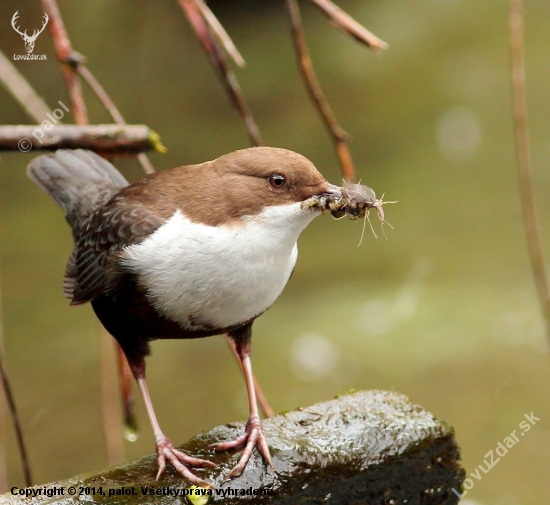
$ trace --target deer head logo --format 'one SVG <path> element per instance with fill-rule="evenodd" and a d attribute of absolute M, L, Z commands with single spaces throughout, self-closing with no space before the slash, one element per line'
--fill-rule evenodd
<path fill-rule="evenodd" d="M 33 51 L 35 42 L 38 36 L 45 28 L 49 20 L 48 14 L 44 14 L 44 20 L 42 28 L 39 30 L 34 30 L 33 35 L 29 36 L 26 29 L 25 32 L 21 32 L 19 28 L 16 25 L 16 21 L 19 15 L 18 11 L 16 11 L 11 20 L 11 24 L 14 30 L 21 35 L 25 43 L 25 47 L 28 54 L 31 54 Z"/>

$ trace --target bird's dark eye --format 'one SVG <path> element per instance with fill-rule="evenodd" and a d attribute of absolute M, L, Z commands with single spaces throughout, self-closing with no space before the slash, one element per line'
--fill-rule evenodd
<path fill-rule="evenodd" d="M 280 189 L 284 187 L 286 184 L 286 178 L 282 175 L 279 174 L 275 174 L 268 177 L 268 181 L 271 186 L 276 189 Z"/>

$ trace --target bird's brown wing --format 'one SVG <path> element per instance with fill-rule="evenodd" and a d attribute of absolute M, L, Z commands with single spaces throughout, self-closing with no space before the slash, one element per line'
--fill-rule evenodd
<path fill-rule="evenodd" d="M 74 283 L 72 287 L 71 305 L 77 305 L 85 303 L 104 294 L 113 294 L 124 280 L 125 273 L 120 267 L 118 259 L 119 254 L 124 248 L 141 242 L 154 232 L 165 222 L 166 218 L 141 202 L 127 197 L 125 188 L 103 207 L 96 212 L 81 232 L 75 247 L 74 268 Z M 73 268 L 70 261 L 67 268 Z"/>

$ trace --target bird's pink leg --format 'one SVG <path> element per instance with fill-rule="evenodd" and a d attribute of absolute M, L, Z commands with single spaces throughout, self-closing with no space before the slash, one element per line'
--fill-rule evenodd
<path fill-rule="evenodd" d="M 274 416 L 274 412 L 269 404 L 267 399 L 257 379 L 254 376 L 254 381 L 256 397 L 260 407 L 263 412 L 264 416 L 269 418 Z M 238 364 L 242 368 L 242 364 L 241 359 L 238 353 L 236 348 L 236 344 L 234 340 L 226 334 L 225 337 L 230 349 Z"/>
<path fill-rule="evenodd" d="M 249 409 L 250 415 L 245 428 L 245 433 L 233 441 L 223 442 L 210 445 L 217 451 L 223 451 L 244 446 L 244 450 L 238 463 L 229 473 L 226 477 L 227 479 L 241 475 L 251 457 L 254 448 L 257 447 L 264 459 L 270 466 L 273 469 L 270 452 L 265 438 L 259 416 L 250 356 L 251 348 L 250 342 L 251 330 L 250 326 L 229 335 L 235 340 L 237 352 L 241 361 L 246 383 L 249 403 Z"/>
<path fill-rule="evenodd" d="M 189 470 L 188 466 L 203 467 L 216 467 L 216 464 L 210 461 L 194 458 L 175 448 L 170 440 L 163 433 L 158 422 L 154 411 L 145 376 L 144 370 L 136 370 L 132 367 L 141 393 L 143 398 L 149 419 L 155 436 L 158 467 L 158 472 L 156 478 L 158 480 L 166 468 L 167 461 L 175 468 L 177 472 L 186 478 L 194 485 L 200 486 L 213 487 L 208 482 L 200 478 Z"/>

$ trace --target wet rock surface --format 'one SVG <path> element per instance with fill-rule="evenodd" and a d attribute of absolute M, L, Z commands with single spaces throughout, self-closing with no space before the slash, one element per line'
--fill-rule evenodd
<path fill-rule="evenodd" d="M 233 439 L 244 431 L 244 422 L 219 426 L 196 436 L 181 446 L 188 454 L 218 463 L 218 468 L 196 471 L 216 487 L 209 496 L 197 496 L 198 490 L 194 489 L 170 467 L 159 481 L 155 481 L 156 469 L 156 454 L 92 475 L 82 475 L 67 480 L 46 485 L 46 489 L 63 488 L 65 495 L 48 497 L 43 494 L 27 498 L 8 494 L 0 497 L 0 503 L 29 504 L 64 504 L 87 503 L 122 504 L 174 504 L 191 503 L 198 505 L 209 503 L 290 504 L 369 505 L 448 505 L 457 504 L 464 473 L 459 464 L 459 451 L 451 428 L 400 394 L 383 391 L 363 391 L 344 395 L 333 400 L 279 415 L 264 422 L 264 428 L 273 459 L 274 471 L 268 468 L 256 451 L 242 476 L 224 483 L 224 477 L 239 459 L 240 451 L 218 454 L 206 448 L 210 443 Z M 67 495 L 70 486 L 77 489 L 76 496 Z"/>

